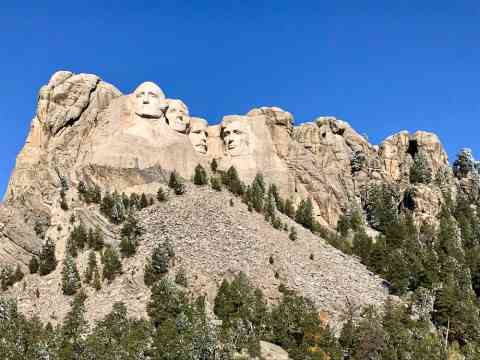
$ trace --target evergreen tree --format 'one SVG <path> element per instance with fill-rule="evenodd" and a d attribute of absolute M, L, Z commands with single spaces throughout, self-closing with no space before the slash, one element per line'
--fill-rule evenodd
<path fill-rule="evenodd" d="M 274 223 L 276 218 L 275 210 L 276 208 L 275 204 L 275 200 L 273 194 L 269 192 L 265 200 L 264 207 L 264 216 L 266 221 L 269 222 Z"/>
<path fill-rule="evenodd" d="M 122 257 L 126 258 L 135 255 L 137 247 L 136 241 L 135 240 L 128 237 L 122 236 L 121 239 L 119 246 L 120 252 L 122 256 Z"/>
<path fill-rule="evenodd" d="M 297 209 L 295 217 L 295 221 L 300 224 L 306 228 L 310 230 L 314 230 L 314 226 L 313 207 L 312 202 L 310 198 L 306 199 L 308 200 L 302 200 L 299 205 Z"/>
<path fill-rule="evenodd" d="M 258 212 L 262 212 L 264 207 L 265 189 L 266 191 L 265 184 L 262 174 L 257 174 L 253 181 L 251 186 L 250 189 L 250 198 L 253 209 L 254 209 Z"/>
<path fill-rule="evenodd" d="M 94 271 L 93 278 L 93 286 L 97 291 L 101 289 L 102 285 L 102 283 L 99 270 L 97 267 Z"/>
<path fill-rule="evenodd" d="M 39 274 L 43 276 L 48 274 L 52 272 L 56 268 L 57 262 L 55 255 L 55 245 L 51 239 L 48 237 L 42 248 L 41 253 L 39 259 Z"/>
<path fill-rule="evenodd" d="M 62 273 L 62 288 L 63 294 L 67 295 L 71 295 L 75 294 L 77 290 L 81 287 L 81 283 L 80 278 L 76 264 L 74 259 L 72 255 L 66 252 L 66 255 L 63 266 Z"/>
<path fill-rule="evenodd" d="M 351 171 L 352 175 L 356 174 L 358 172 L 362 169 L 366 162 L 366 158 L 365 154 L 361 151 L 357 150 L 357 151 L 352 152 L 350 164 L 351 166 Z"/>
<path fill-rule="evenodd" d="M 39 268 L 39 264 L 38 260 L 36 256 L 32 256 L 32 257 L 29 263 L 29 270 L 31 274 L 36 274 Z"/>
<path fill-rule="evenodd" d="M 94 249 L 96 251 L 101 251 L 105 245 L 103 232 L 102 231 L 99 227 L 96 227 L 94 231 L 93 228 L 90 228 L 87 237 L 87 242 L 90 249 Z"/>
<path fill-rule="evenodd" d="M 355 232 L 352 244 L 352 250 L 355 255 L 359 256 L 363 263 L 368 265 L 369 258 L 372 250 L 373 242 L 372 238 L 365 233 L 364 229 L 359 231 Z"/>
<path fill-rule="evenodd" d="M 174 258 L 174 254 L 171 249 L 169 249 L 170 244 L 158 244 L 154 249 L 150 259 L 145 266 L 144 275 L 144 281 L 147 286 L 151 286 L 157 281 L 161 279 L 168 271 L 170 260 Z"/>
<path fill-rule="evenodd" d="M 65 211 L 69 210 L 69 207 L 66 198 L 66 194 L 64 190 L 62 189 L 60 193 L 61 197 L 60 201 L 60 205 L 61 209 Z"/>
<path fill-rule="evenodd" d="M 147 305 L 147 312 L 155 327 L 159 328 L 165 321 L 170 320 L 175 321 L 178 316 L 187 308 L 187 302 L 185 294 L 172 282 L 166 278 L 163 278 L 152 287 L 150 302 Z"/>
<path fill-rule="evenodd" d="M 241 181 L 239 177 L 238 173 L 235 167 L 231 166 L 227 171 L 227 172 L 222 174 L 222 181 L 229 191 L 236 195 L 243 195 L 244 191 L 244 185 Z"/>
<path fill-rule="evenodd" d="M 289 197 L 285 202 L 285 207 L 284 214 L 293 219 L 295 216 L 296 211 L 295 210 L 293 203 L 293 202 Z"/>
<path fill-rule="evenodd" d="M 466 177 L 475 170 L 475 160 L 472 154 L 471 149 L 465 148 L 461 149 L 457 156 L 457 158 L 454 162 L 452 167 L 454 175 L 459 179 Z"/>
<path fill-rule="evenodd" d="M 83 250 L 88 240 L 88 235 L 86 230 L 82 223 L 81 222 L 78 226 L 74 226 L 74 227 L 70 235 L 70 237 L 74 243 L 75 243 L 77 248 Z"/>
<path fill-rule="evenodd" d="M 112 211 L 114 206 L 114 203 L 113 198 L 109 192 L 107 192 L 103 197 L 102 202 L 101 200 L 100 211 L 109 219 L 111 219 L 112 215 Z"/>
<path fill-rule="evenodd" d="M 88 324 L 85 318 L 85 301 L 87 297 L 83 291 L 79 291 L 74 297 L 71 303 L 71 310 L 68 312 L 63 324 L 59 330 L 58 359 L 81 359 L 85 353 L 85 341 L 84 343 L 85 336 L 88 330 Z"/>
<path fill-rule="evenodd" d="M 186 191 L 184 180 L 175 172 L 177 171 L 173 171 L 170 175 L 168 186 L 172 189 L 176 195 L 183 195 Z"/>
<path fill-rule="evenodd" d="M 110 282 L 112 282 L 117 275 L 121 274 L 122 270 L 122 265 L 119 258 L 118 253 L 113 247 L 110 246 L 105 249 L 102 260 L 103 262 L 103 273 L 102 277 Z"/>
<path fill-rule="evenodd" d="M 69 236 L 67 239 L 66 244 L 66 254 L 68 254 L 75 258 L 77 257 L 78 253 L 77 245 L 75 241 L 72 237 L 73 236 Z"/>
<path fill-rule="evenodd" d="M 212 189 L 217 190 L 215 191 L 220 191 L 222 190 L 221 185 L 221 180 L 217 177 L 219 176 L 212 176 L 210 179 L 210 181 Z"/>
<path fill-rule="evenodd" d="M 164 190 L 163 191 L 163 187 L 159 187 L 159 188 L 157 192 L 157 199 L 159 202 L 163 202 L 167 200 L 167 196 Z"/>
<path fill-rule="evenodd" d="M 381 183 L 383 184 L 376 184 L 370 185 L 367 189 L 367 205 L 366 203 L 367 220 L 373 228 L 383 232 L 391 224 L 396 222 L 398 218 L 398 195 L 396 190 L 389 185 Z"/>
<path fill-rule="evenodd" d="M 86 340 L 86 346 L 88 350 L 89 359 L 145 359 L 147 350 L 150 346 L 150 336 L 151 330 L 147 321 L 128 318 L 127 308 L 123 303 L 118 302 L 113 304 L 111 312 L 105 316 L 103 320 L 97 322 L 93 330 L 88 336 Z"/>
<path fill-rule="evenodd" d="M 85 283 L 90 284 L 93 279 L 93 278 L 95 271 L 98 271 L 98 268 L 96 254 L 94 250 L 90 250 L 88 257 L 87 269 L 86 270 L 84 275 L 85 279 Z"/>
<path fill-rule="evenodd" d="M 84 197 L 87 193 L 87 189 L 88 191 L 86 184 L 82 181 L 80 180 L 78 184 L 77 190 L 81 199 L 85 200 Z"/>
<path fill-rule="evenodd" d="M 415 154 L 414 161 L 410 169 L 410 182 L 416 184 L 414 183 L 429 184 L 432 180 L 432 170 L 428 161 L 425 155 L 421 150 Z"/>
<path fill-rule="evenodd" d="M 149 202 L 147 198 L 145 193 L 142 193 L 140 200 L 140 209 L 141 209 L 145 208 L 149 206 Z"/>
<path fill-rule="evenodd" d="M 178 270 L 178 271 L 175 278 L 175 283 L 185 288 L 188 286 L 187 275 L 185 270 L 183 267 Z"/>
<path fill-rule="evenodd" d="M 199 186 L 208 184 L 208 179 L 207 174 L 205 170 L 202 165 L 198 164 L 195 168 L 195 171 L 193 181 L 195 185 L 199 185 Z"/>
<path fill-rule="evenodd" d="M 210 166 L 211 167 L 211 171 L 215 174 L 217 172 L 218 166 L 216 159 L 213 159 Z"/>
<path fill-rule="evenodd" d="M 292 241 L 296 241 L 298 237 L 296 228 L 293 226 L 291 226 L 289 235 L 289 239 Z"/>
<path fill-rule="evenodd" d="M 137 218 L 131 213 L 127 218 L 121 229 L 121 234 L 120 251 L 123 257 L 128 257 L 133 256 L 136 252 L 137 247 L 140 236 L 143 234 L 144 230 L 140 225 Z"/>

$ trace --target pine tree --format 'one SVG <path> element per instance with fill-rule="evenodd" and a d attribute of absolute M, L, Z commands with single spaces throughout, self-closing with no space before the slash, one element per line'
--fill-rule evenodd
<path fill-rule="evenodd" d="M 75 261 L 71 254 L 67 253 L 65 258 L 63 267 L 62 272 L 62 288 L 63 294 L 67 295 L 71 295 L 75 294 L 77 290 L 81 287 L 80 277 L 76 265 Z"/>
<path fill-rule="evenodd" d="M 414 161 L 410 169 L 410 182 L 413 183 L 429 184 L 432 180 L 432 170 L 428 161 L 425 155 L 421 150 L 415 154 Z"/>
<path fill-rule="evenodd" d="M 29 270 L 31 274 L 36 274 L 39 268 L 39 264 L 38 260 L 36 256 L 32 256 L 32 257 L 29 263 Z"/>
<path fill-rule="evenodd" d="M 123 202 L 122 198 L 119 196 L 117 192 L 114 192 L 112 196 L 112 206 L 109 215 L 109 220 L 115 224 L 121 224 L 125 219 L 125 213 L 126 211 Z M 148 202 L 144 193 L 139 204 L 139 209 L 141 209 L 148 206 Z"/>
<path fill-rule="evenodd" d="M 306 228 L 310 230 L 314 230 L 313 204 L 310 198 L 306 199 L 308 200 L 302 200 L 299 205 L 296 212 L 295 219 L 296 222 L 302 225 Z"/>
<path fill-rule="evenodd" d="M 274 223 L 276 218 L 275 211 L 276 207 L 275 204 L 275 200 L 273 194 L 269 192 L 266 199 L 265 198 L 264 209 L 264 216 L 266 221 L 269 222 Z"/>
<path fill-rule="evenodd" d="M 162 187 L 159 187 L 158 191 L 157 192 L 157 199 L 159 202 L 163 202 L 167 200 L 167 196 L 165 192 Z"/>
<path fill-rule="evenodd" d="M 60 193 L 61 197 L 60 204 L 61 209 L 65 211 L 69 210 L 69 207 L 66 198 L 66 194 L 64 190 L 62 189 Z"/>
<path fill-rule="evenodd" d="M 244 191 L 244 186 L 240 179 L 237 171 L 235 167 L 231 166 L 227 171 L 226 173 L 222 173 L 222 181 L 229 191 L 236 195 L 243 195 Z"/>
<path fill-rule="evenodd" d="M 358 150 L 353 152 L 352 153 L 351 159 L 350 163 L 352 176 L 353 175 L 360 171 L 363 167 L 366 162 L 366 158 L 364 153 Z"/>
<path fill-rule="evenodd" d="M 186 310 L 187 302 L 185 294 L 172 282 L 166 278 L 163 278 L 153 286 L 149 303 L 147 305 L 147 312 L 152 322 L 157 329 L 168 320 L 175 321 L 180 314 Z"/>
<path fill-rule="evenodd" d="M 73 236 L 69 236 L 67 239 L 66 244 L 66 253 L 71 255 L 72 257 L 76 258 L 78 254 L 78 251 L 76 241 L 71 237 Z"/>
<path fill-rule="evenodd" d="M 109 192 L 107 192 L 104 196 L 101 202 L 100 209 L 101 212 L 109 219 L 111 219 L 112 215 L 112 210 L 114 206 L 113 198 Z"/>
<path fill-rule="evenodd" d="M 94 231 L 93 228 L 90 228 L 88 233 L 87 240 L 88 245 L 90 249 L 93 249 L 97 251 L 101 251 L 105 245 L 103 232 L 102 231 L 99 227 L 96 227 Z"/>
<path fill-rule="evenodd" d="M 210 179 L 210 181 L 212 189 L 217 190 L 215 191 L 220 191 L 222 190 L 221 185 L 221 180 L 217 177 L 219 176 L 212 176 Z"/>
<path fill-rule="evenodd" d="M 472 154 L 472 150 L 467 148 L 463 148 L 465 149 L 461 149 L 457 156 L 457 158 L 454 162 L 452 168 L 455 176 L 460 179 L 466 177 L 475 170 L 475 160 Z"/>
<path fill-rule="evenodd" d="M 122 236 L 121 239 L 119 246 L 120 252 L 121 253 L 122 257 L 126 258 L 135 255 L 137 247 L 137 245 L 135 240 L 125 236 Z"/>
<path fill-rule="evenodd" d="M 87 269 L 86 270 L 84 275 L 85 279 L 85 283 L 90 284 L 93 279 L 93 278 L 95 271 L 98 271 L 98 267 L 97 263 L 96 254 L 94 250 L 90 250 L 88 257 Z"/>
<path fill-rule="evenodd" d="M 173 171 L 170 175 L 168 186 L 172 189 L 176 195 L 181 195 L 185 194 L 186 190 L 185 186 L 184 181 L 176 172 L 177 171 Z"/>
<path fill-rule="evenodd" d="M 293 203 L 293 201 L 289 198 L 285 201 L 284 214 L 293 219 L 295 216 L 296 211 L 295 210 Z"/>
<path fill-rule="evenodd" d="M 158 244 L 154 249 L 150 259 L 145 266 L 144 277 L 144 281 L 147 286 L 150 286 L 163 277 L 168 271 L 170 260 L 174 258 L 174 253 L 168 244 Z"/>
<path fill-rule="evenodd" d="M 110 246 L 105 249 L 102 260 L 103 262 L 103 279 L 107 279 L 111 283 L 117 275 L 121 274 L 122 270 L 122 265 L 120 261 L 118 253 L 113 247 Z"/>
<path fill-rule="evenodd" d="M 217 172 L 218 166 L 216 159 L 213 159 L 210 166 L 211 167 L 211 171 L 215 174 Z"/>
<path fill-rule="evenodd" d="M 20 265 L 17 264 L 16 269 L 14 275 L 13 273 L 14 282 L 19 282 L 24 278 L 24 274 L 21 269 Z"/>
<path fill-rule="evenodd" d="M 80 180 L 78 184 L 78 188 L 77 188 L 79 195 L 81 199 L 85 200 L 85 198 L 84 198 L 87 193 L 87 188 L 86 184 L 82 181 Z"/>
<path fill-rule="evenodd" d="M 149 206 L 149 203 L 145 193 L 142 193 L 140 200 L 140 209 L 141 209 L 145 208 Z"/>
<path fill-rule="evenodd" d="M 85 302 L 87 298 L 86 294 L 80 290 L 74 297 L 71 303 L 71 309 L 67 314 L 63 324 L 59 330 L 58 359 L 80 359 L 84 357 L 85 346 L 84 342 L 85 336 L 88 330 L 88 324 L 85 318 Z"/>
<path fill-rule="evenodd" d="M 93 286 L 97 291 L 101 289 L 102 285 L 99 269 L 97 267 L 94 271 L 93 278 Z"/>
<path fill-rule="evenodd" d="M 293 225 L 290 229 L 289 238 L 292 241 L 296 241 L 298 237 L 296 228 Z"/>
<path fill-rule="evenodd" d="M 185 288 L 189 285 L 188 284 L 186 272 L 184 268 L 183 267 L 179 269 L 175 277 L 175 283 Z"/>
<path fill-rule="evenodd" d="M 57 262 L 55 255 L 55 245 L 51 239 L 48 237 L 44 245 L 43 245 L 39 259 L 39 274 L 43 276 L 48 274 L 52 272 L 56 268 Z"/>
<path fill-rule="evenodd" d="M 88 240 L 88 235 L 86 230 L 82 223 L 81 222 L 78 226 L 74 226 L 74 227 L 70 235 L 70 237 L 75 243 L 78 249 L 79 249 L 83 250 Z"/>
<path fill-rule="evenodd" d="M 208 179 L 207 174 L 205 170 L 202 165 L 198 164 L 195 168 L 194 178 L 193 181 L 195 185 L 199 185 L 199 186 L 208 184 Z"/>
<path fill-rule="evenodd" d="M 262 175 L 261 174 L 257 174 L 252 183 L 251 188 L 251 192 L 250 197 L 253 209 L 254 209 L 258 212 L 262 212 L 264 207 L 265 190 L 265 183 Z"/>

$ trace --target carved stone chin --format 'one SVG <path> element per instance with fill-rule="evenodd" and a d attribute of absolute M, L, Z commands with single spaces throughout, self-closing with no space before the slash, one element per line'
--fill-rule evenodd
<path fill-rule="evenodd" d="M 183 134 L 187 134 L 190 121 L 189 112 L 187 107 L 181 100 L 175 99 L 167 99 L 168 104 L 168 108 L 166 114 L 168 121 L 170 127 L 176 131 Z"/>
<path fill-rule="evenodd" d="M 167 105 L 165 96 L 162 90 L 155 83 L 151 82 L 145 82 L 140 85 L 136 89 L 133 94 L 134 102 L 134 110 L 137 115 L 144 118 L 160 118 Z"/>
<path fill-rule="evenodd" d="M 222 122 L 222 130 L 221 134 L 224 144 L 225 148 L 225 152 L 229 155 L 233 157 L 249 155 L 250 153 L 250 145 L 251 131 L 247 123 L 245 118 L 240 116 L 225 116 Z"/>
<path fill-rule="evenodd" d="M 208 149 L 207 141 L 208 135 L 208 125 L 206 120 L 199 118 L 192 117 L 190 120 L 189 134 L 189 138 L 194 148 L 197 152 L 202 154 L 206 154 Z"/>

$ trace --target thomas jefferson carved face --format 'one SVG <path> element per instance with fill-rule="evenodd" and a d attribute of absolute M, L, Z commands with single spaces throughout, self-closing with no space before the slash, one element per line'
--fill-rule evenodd
<path fill-rule="evenodd" d="M 165 96 L 162 90 L 155 84 L 151 82 L 143 82 L 134 92 L 135 112 L 138 116 L 146 118 L 159 118 L 162 116 L 162 112 L 166 107 L 166 101 Z"/>
<path fill-rule="evenodd" d="M 247 155 L 249 150 L 249 132 L 246 125 L 239 120 L 233 120 L 222 123 L 222 137 L 224 142 L 225 148 L 227 153 L 233 157 L 243 155 Z"/>
<path fill-rule="evenodd" d="M 191 118 L 190 120 L 189 137 L 191 142 L 193 146 L 196 151 L 202 154 L 207 154 L 207 139 L 208 135 L 207 130 L 207 124 L 206 120 L 199 118 Z"/>
<path fill-rule="evenodd" d="M 167 99 L 169 107 L 166 114 L 170 127 L 176 131 L 184 134 L 187 133 L 188 128 L 190 120 L 188 110 L 185 104 L 181 100 L 175 99 Z"/>

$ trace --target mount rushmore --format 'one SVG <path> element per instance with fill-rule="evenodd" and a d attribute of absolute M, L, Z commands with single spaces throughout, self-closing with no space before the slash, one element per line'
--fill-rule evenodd
<path fill-rule="evenodd" d="M 327 115 L 295 127 L 292 114 L 277 107 L 261 107 L 252 109 L 244 115 L 226 115 L 218 125 L 211 125 L 203 118 L 191 116 L 187 105 L 181 100 L 168 98 L 159 86 L 151 82 L 142 83 L 130 94 L 124 95 L 112 85 L 91 74 L 76 74 L 66 71 L 58 71 L 39 91 L 38 104 L 25 145 L 18 156 L 0 211 L 1 228 L 0 257 L 5 260 L 24 259 L 40 245 L 32 229 L 40 223 L 47 227 L 52 217 L 52 205 L 58 203 L 60 182 L 66 181 L 74 187 L 80 180 L 99 185 L 106 190 L 123 192 L 140 191 L 153 192 L 165 179 L 166 173 L 174 170 L 187 179 L 191 178 L 197 163 L 207 167 L 214 158 L 220 169 L 225 170 L 234 165 L 244 183 L 249 183 L 257 173 L 262 173 L 266 180 L 277 185 L 282 196 L 297 204 L 303 199 L 312 198 L 317 221 L 326 228 L 334 228 L 340 215 L 353 207 L 361 206 L 369 184 L 376 182 L 387 182 L 404 189 L 409 185 L 408 172 L 416 152 L 423 152 L 434 175 L 448 168 L 447 156 L 436 134 L 419 131 L 413 134 L 403 131 L 391 136 L 378 146 L 371 144 L 345 121 Z M 435 189 L 421 188 L 416 194 L 416 216 L 434 218 L 439 209 L 434 204 L 442 198 Z"/>

